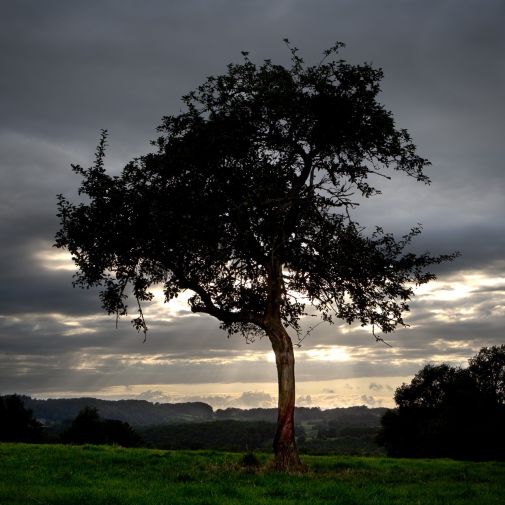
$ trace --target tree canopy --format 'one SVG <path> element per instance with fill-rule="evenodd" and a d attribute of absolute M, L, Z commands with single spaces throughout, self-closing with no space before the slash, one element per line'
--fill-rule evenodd
<path fill-rule="evenodd" d="M 193 311 L 215 314 L 227 330 L 253 330 L 264 325 L 265 307 L 277 304 L 284 324 L 297 329 L 307 300 L 328 319 L 333 315 L 349 322 L 358 321 L 390 331 L 399 323 L 413 292 L 411 283 L 423 283 L 434 277 L 421 269 L 445 258 L 403 253 L 420 228 L 416 228 L 398 241 L 378 228 L 368 236 L 348 212 L 358 204 L 357 196 L 369 197 L 380 192 L 372 183 L 371 175 L 387 176 L 388 166 L 426 183 L 430 180 L 422 171 L 429 162 L 418 156 L 406 130 L 397 129 L 391 114 L 376 101 L 383 72 L 368 65 L 351 65 L 342 61 L 328 61 L 306 69 L 294 50 L 291 69 L 267 61 L 258 67 L 247 58 L 242 65 L 229 65 L 227 74 L 211 78 L 183 98 L 187 111 L 177 116 L 164 117 L 156 144 L 159 152 L 138 158 L 128 164 L 119 178 L 106 175 L 104 164 L 106 132 L 102 136 L 93 168 L 72 167 L 84 178 L 81 190 L 92 202 L 75 206 L 60 197 L 61 228 L 56 245 L 69 247 L 79 268 L 77 285 L 103 285 L 102 302 L 110 313 L 126 314 L 125 290 L 129 282 L 138 301 L 151 300 L 150 286 L 163 283 L 167 301 L 188 288 L 196 294 L 189 302 Z M 269 278 L 283 280 L 275 296 L 268 288 Z M 136 319 L 134 325 L 144 330 L 144 321 Z"/>
<path fill-rule="evenodd" d="M 424 284 L 435 277 L 424 268 L 454 257 L 449 255 L 413 254 L 408 247 L 421 228 L 415 227 L 399 239 L 377 227 L 369 232 L 351 217 L 360 199 L 380 194 L 376 182 L 398 172 L 424 183 L 430 182 L 423 170 L 429 162 L 417 154 L 408 131 L 397 127 L 391 113 L 377 101 L 383 72 L 368 64 L 353 65 L 337 58 L 341 43 L 327 50 L 319 63 L 308 67 L 290 43 L 291 66 L 286 67 L 267 60 L 258 66 L 245 52 L 242 64 L 229 64 L 225 74 L 210 78 L 183 98 L 185 112 L 164 117 L 154 144 L 156 151 L 128 162 L 119 176 L 107 175 L 104 164 L 107 134 L 103 130 L 95 161 L 91 168 L 72 167 L 82 178 L 80 193 L 88 199 L 76 205 L 59 195 L 60 228 L 55 245 L 68 248 L 78 268 L 75 284 L 82 287 L 101 286 L 102 307 L 110 314 L 127 315 L 127 294 L 137 299 L 138 316 L 132 322 L 139 331 L 147 331 L 141 303 L 152 299 L 152 286 L 162 284 L 167 302 L 187 289 L 193 293 L 189 301 L 192 312 L 212 314 L 230 334 L 241 331 L 247 338 L 266 333 L 276 354 L 280 385 L 284 383 L 289 399 L 284 407 L 291 412 L 294 405 L 294 382 L 292 342 L 285 328 L 300 332 L 300 318 L 314 311 L 331 323 L 336 318 L 365 325 L 386 333 L 404 324 L 403 316 L 416 284 Z"/>
<path fill-rule="evenodd" d="M 386 448 L 390 455 L 413 457 L 448 457 L 468 459 L 505 459 L 505 437 L 503 433 L 503 426 L 505 422 L 505 398 L 503 394 L 503 379 L 505 372 L 505 345 L 482 348 L 477 355 L 470 359 L 468 368 L 457 368 L 444 363 L 439 365 L 427 364 L 415 375 L 410 384 L 404 384 L 395 391 L 396 409 L 388 412 L 384 415 L 379 440 Z"/>
<path fill-rule="evenodd" d="M 134 447 L 140 445 L 141 441 L 141 437 L 136 432 L 127 422 L 111 419 L 102 419 L 99 414 L 97 408 L 85 407 L 80 411 L 71 424 L 62 434 L 62 441 L 66 443 L 79 444 L 117 444 L 126 447 Z"/>
<path fill-rule="evenodd" d="M 22 396 L 12 395 L 0 396 L 0 441 L 17 442 L 39 442 L 43 440 L 42 425 L 34 418 L 32 410 L 25 408 Z"/>

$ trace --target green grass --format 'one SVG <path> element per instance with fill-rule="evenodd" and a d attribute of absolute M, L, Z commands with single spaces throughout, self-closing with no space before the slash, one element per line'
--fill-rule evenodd
<path fill-rule="evenodd" d="M 333 456 L 306 456 L 302 458 L 310 469 L 306 475 L 284 475 L 270 472 L 263 467 L 256 471 L 240 466 L 241 454 L 206 451 L 167 451 L 96 446 L 81 446 L 0 444 L 0 505 L 15 504 L 123 505 L 164 504 L 170 505 L 293 504 L 385 505 L 395 504 L 410 505 L 473 504 L 480 505 L 503 504 L 505 495 L 505 464 L 458 462 L 450 460 L 418 460 Z M 258 455 L 261 462 L 266 465 L 269 455 Z"/>

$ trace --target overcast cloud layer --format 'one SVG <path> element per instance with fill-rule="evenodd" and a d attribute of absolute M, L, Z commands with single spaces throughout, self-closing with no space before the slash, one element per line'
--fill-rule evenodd
<path fill-rule="evenodd" d="M 359 222 L 401 234 L 419 222 L 425 227 L 416 247 L 437 253 L 461 250 L 461 259 L 440 269 L 438 282 L 420 292 L 408 320 L 412 326 L 389 337 L 392 349 L 379 345 L 361 328 L 319 326 L 297 351 L 299 404 L 333 406 L 361 403 L 390 405 L 394 387 L 414 374 L 427 361 L 449 361 L 461 365 L 482 346 L 504 343 L 505 301 L 505 178 L 504 174 L 505 38 L 505 3 L 501 0 L 434 1 L 366 0 L 299 1 L 189 0 L 182 2 L 144 1 L 1 1 L 0 36 L 0 218 L 0 394 L 15 392 L 37 396 L 90 394 L 113 397 L 138 397 L 160 401 L 203 399 L 217 406 L 274 406 L 276 373 L 267 341 L 250 344 L 226 337 L 211 317 L 189 315 L 183 303 L 168 307 L 154 302 L 148 309 L 152 329 L 145 344 L 126 320 L 115 329 L 114 321 L 100 313 L 96 292 L 71 289 L 72 269 L 65 257 L 51 247 L 57 227 L 56 193 L 73 195 L 79 182 L 70 169 L 70 163 L 90 164 L 101 128 L 109 129 L 108 169 L 116 173 L 130 158 L 148 152 L 162 116 L 180 112 L 180 97 L 208 77 L 225 71 L 227 62 L 240 62 L 243 49 L 258 63 L 267 58 L 287 65 L 290 55 L 281 39 L 288 37 L 300 50 L 307 63 L 319 62 L 322 51 L 339 39 L 347 44 L 341 56 L 353 63 L 371 62 L 385 71 L 381 101 L 392 110 L 399 126 L 409 129 L 421 155 L 431 160 L 429 188 L 400 177 L 383 187 L 383 196 L 360 207 Z"/>

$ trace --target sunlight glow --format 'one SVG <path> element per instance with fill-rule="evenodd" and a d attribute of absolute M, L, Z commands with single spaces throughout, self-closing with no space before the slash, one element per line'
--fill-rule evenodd
<path fill-rule="evenodd" d="M 71 254 L 67 251 L 48 249 L 44 249 L 35 253 L 35 257 L 44 269 L 55 271 L 55 270 L 74 271 L 77 269 L 72 259 Z"/>
<path fill-rule="evenodd" d="M 199 317 L 190 311 L 188 300 L 194 294 L 190 291 L 181 292 L 178 297 L 171 300 L 166 303 L 162 285 L 157 285 L 150 288 L 150 292 L 152 292 L 154 296 L 153 300 L 143 306 L 144 313 L 147 318 L 156 320 L 162 322 L 166 322 L 171 321 L 175 318 L 186 317 Z"/>
<path fill-rule="evenodd" d="M 505 305 L 502 298 L 505 293 L 505 276 L 490 276 L 477 271 L 466 271 L 468 272 L 440 281 L 434 281 L 428 284 L 416 288 L 416 297 L 422 303 L 426 304 L 429 312 L 432 316 L 433 320 L 445 323 L 458 323 L 481 319 L 484 312 L 487 316 L 501 316 L 505 314 Z"/>
<path fill-rule="evenodd" d="M 452 279 L 448 279 L 444 281 L 437 280 L 415 288 L 416 296 L 420 298 L 430 298 L 442 301 L 454 301 L 463 299 L 484 289 L 488 289 L 505 291 L 505 277 L 490 277 L 482 273 L 471 271 Z"/>
<path fill-rule="evenodd" d="M 438 350 L 447 349 L 459 349 L 457 350 L 465 349 L 469 349 L 471 352 L 477 346 L 476 342 L 472 340 L 457 340 L 449 341 L 442 339 L 438 339 L 429 344 L 429 345 L 434 348 Z"/>
<path fill-rule="evenodd" d="M 70 329 L 63 332 L 62 335 L 67 336 L 71 336 L 85 334 L 91 334 L 96 333 L 97 330 L 93 328 L 80 327 L 77 327 Z"/>
<path fill-rule="evenodd" d="M 341 346 L 325 346 L 319 345 L 314 348 L 309 350 L 300 351 L 299 356 L 308 361 L 342 362 L 350 361 L 351 357 L 349 353 L 345 347 Z"/>

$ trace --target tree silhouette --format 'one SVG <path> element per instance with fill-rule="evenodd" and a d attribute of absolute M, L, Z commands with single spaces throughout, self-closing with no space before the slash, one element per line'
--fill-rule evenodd
<path fill-rule="evenodd" d="M 42 425 L 34 418 L 31 410 L 25 408 L 23 400 L 19 395 L 9 395 L 0 397 L 0 440 L 11 442 L 41 442 L 43 433 L 42 430 Z"/>
<path fill-rule="evenodd" d="M 503 432 L 505 421 L 505 403 L 500 395 L 501 387 L 504 383 L 499 380 L 505 375 L 505 346 L 484 348 L 474 357 L 469 360 L 469 367 L 462 369 L 445 364 L 437 365 L 426 364 L 415 376 L 409 384 L 404 384 L 395 391 L 396 409 L 387 412 L 381 420 L 382 428 L 377 440 L 385 446 L 389 455 L 413 457 L 448 457 L 479 460 L 494 459 L 505 460 L 505 436 Z"/>
<path fill-rule="evenodd" d="M 103 168 L 107 134 L 103 131 L 93 167 L 72 166 L 83 179 L 79 192 L 89 199 L 76 205 L 59 195 L 60 228 L 55 245 L 68 248 L 79 270 L 74 284 L 81 287 L 102 286 L 101 299 L 104 310 L 119 317 L 127 314 L 127 296 L 130 292 L 138 303 L 138 316 L 132 322 L 139 331 L 147 331 L 140 303 L 152 300 L 151 286 L 162 284 L 167 302 L 186 289 L 194 293 L 189 302 L 192 312 L 214 315 L 229 334 L 240 333 L 249 339 L 266 334 L 274 349 L 278 374 L 278 426 L 274 441 L 275 465 L 280 470 L 302 469 L 295 444 L 293 420 L 295 391 L 293 344 L 288 329 L 302 338 L 300 320 L 304 315 L 317 313 L 330 323 L 337 319 L 369 325 L 377 339 L 404 323 L 401 315 L 407 310 L 414 286 L 435 278 L 425 267 L 454 257 L 409 253 L 410 242 L 421 230 L 417 227 L 398 240 L 378 227 L 369 233 L 351 217 L 360 200 L 380 193 L 374 182 L 400 172 L 427 184 L 429 180 L 422 170 L 429 162 L 417 155 L 407 130 L 397 128 L 390 112 L 377 102 L 382 71 L 367 65 L 352 65 L 337 58 L 341 42 L 325 52 L 322 62 L 308 67 L 286 40 L 292 56 L 289 69 L 268 60 L 257 66 L 245 52 L 243 64 L 229 64 L 225 74 L 211 78 L 182 98 L 187 110 L 179 115 L 164 117 L 154 144 L 158 150 L 127 163 L 120 176 L 109 176 Z"/>
<path fill-rule="evenodd" d="M 469 360 L 469 371 L 478 385 L 480 391 L 484 394 L 489 396 L 491 401 L 496 404 L 500 404 L 505 406 L 505 345 L 499 346 L 485 347 L 480 350 L 478 354 Z"/>
<path fill-rule="evenodd" d="M 107 419 L 101 419 L 96 408 L 85 407 L 80 411 L 67 430 L 62 435 L 62 440 L 67 443 L 80 444 L 118 444 L 127 447 L 134 447 L 140 444 L 141 438 L 128 423 L 117 420 Z"/>
<path fill-rule="evenodd" d="M 84 407 L 78 414 L 72 422 L 70 427 L 62 434 L 62 438 L 65 443 L 86 444 L 99 444 L 104 443 L 104 436 L 100 417 L 96 408 Z"/>

